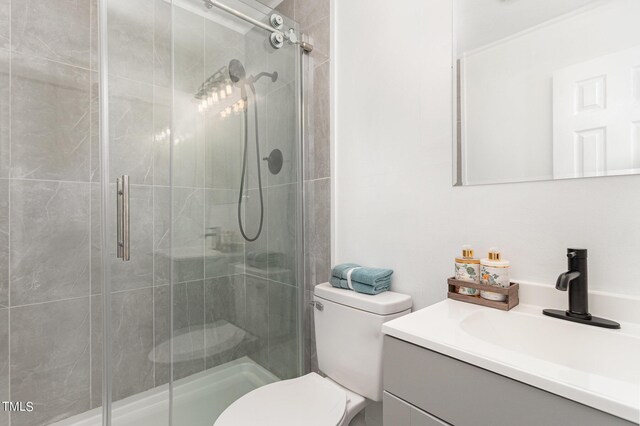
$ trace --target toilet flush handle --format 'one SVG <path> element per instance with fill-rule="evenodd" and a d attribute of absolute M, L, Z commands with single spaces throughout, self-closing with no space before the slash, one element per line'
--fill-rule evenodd
<path fill-rule="evenodd" d="M 310 305 L 315 307 L 318 311 L 323 311 L 324 307 L 322 303 L 320 302 L 315 301 L 311 301 L 310 304 Z"/>

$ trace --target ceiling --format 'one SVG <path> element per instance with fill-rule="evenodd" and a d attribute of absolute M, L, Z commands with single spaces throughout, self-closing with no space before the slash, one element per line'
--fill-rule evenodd
<path fill-rule="evenodd" d="M 467 52 L 490 43 L 535 26 L 560 16 L 590 5 L 595 5 L 616 0 L 456 0 L 455 17 L 456 21 L 458 44 L 458 52 Z"/>

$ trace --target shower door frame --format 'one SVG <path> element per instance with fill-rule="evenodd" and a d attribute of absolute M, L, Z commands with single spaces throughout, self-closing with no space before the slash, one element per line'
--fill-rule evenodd
<path fill-rule="evenodd" d="M 97 0 L 99 52 L 99 82 L 100 184 L 101 220 L 100 218 L 102 286 L 102 358 L 102 426 L 112 426 L 112 391 L 113 387 L 111 317 L 112 291 L 109 242 L 115 235 L 108 219 L 112 201 L 110 195 L 110 177 L 109 87 L 108 20 L 109 0 Z M 305 34 L 298 32 L 299 40 L 291 41 L 288 34 L 260 22 L 217 1 L 206 0 L 204 4 L 217 7 L 223 13 L 229 13 L 267 31 L 283 35 L 292 44 L 297 45 L 295 73 L 298 77 L 295 84 L 296 94 L 296 133 L 298 138 L 297 169 L 296 225 L 297 229 L 296 245 L 297 317 L 298 374 L 303 374 L 305 369 L 305 347 L 306 335 L 309 331 L 306 326 L 311 318 L 306 318 L 305 255 L 305 214 L 304 167 L 306 155 L 307 138 L 310 137 L 309 129 L 313 126 L 308 93 L 312 84 L 312 59 L 308 55 L 313 49 L 312 40 Z M 171 325 L 170 332 L 171 343 L 168 410 L 168 425 L 173 426 L 173 397 L 174 379 L 173 344 L 174 298 L 173 261 L 170 265 L 171 288 L 169 304 Z M 171 231 L 169 237 L 169 243 L 172 251 L 173 219 L 173 187 L 174 131 L 170 135 L 170 156 L 169 160 L 170 192 L 170 215 Z M 175 91 L 175 70 L 174 39 L 175 31 L 172 24 L 171 33 L 171 73 L 172 99 Z M 171 7 L 171 22 L 174 23 L 174 0 L 165 0 Z M 172 101 L 170 128 L 174 128 L 174 110 Z"/>

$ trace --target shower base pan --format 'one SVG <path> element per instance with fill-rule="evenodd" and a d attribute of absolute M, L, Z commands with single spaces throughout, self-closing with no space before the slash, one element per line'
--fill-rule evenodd
<path fill-rule="evenodd" d="M 239 359 L 182 379 L 175 381 L 173 391 L 174 424 L 194 426 L 211 426 L 222 412 L 235 400 L 254 389 L 279 380 L 277 377 L 249 358 L 244 357 Z M 112 426 L 169 426 L 169 386 L 165 385 L 129 397 L 113 403 Z M 102 407 L 94 409 L 53 424 L 51 426 L 102 426 Z"/>

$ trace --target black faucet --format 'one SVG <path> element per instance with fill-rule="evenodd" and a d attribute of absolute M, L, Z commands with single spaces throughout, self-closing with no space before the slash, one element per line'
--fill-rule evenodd
<path fill-rule="evenodd" d="M 553 317 L 571 321 L 600 327 L 616 329 L 620 329 L 620 324 L 616 322 L 601 318 L 592 316 L 589 312 L 588 307 L 588 288 L 587 249 L 567 249 L 568 267 L 568 271 L 561 274 L 558 278 L 556 284 L 556 289 L 563 291 L 569 291 L 569 309 L 566 311 L 551 309 L 544 309 L 543 314 Z"/>

